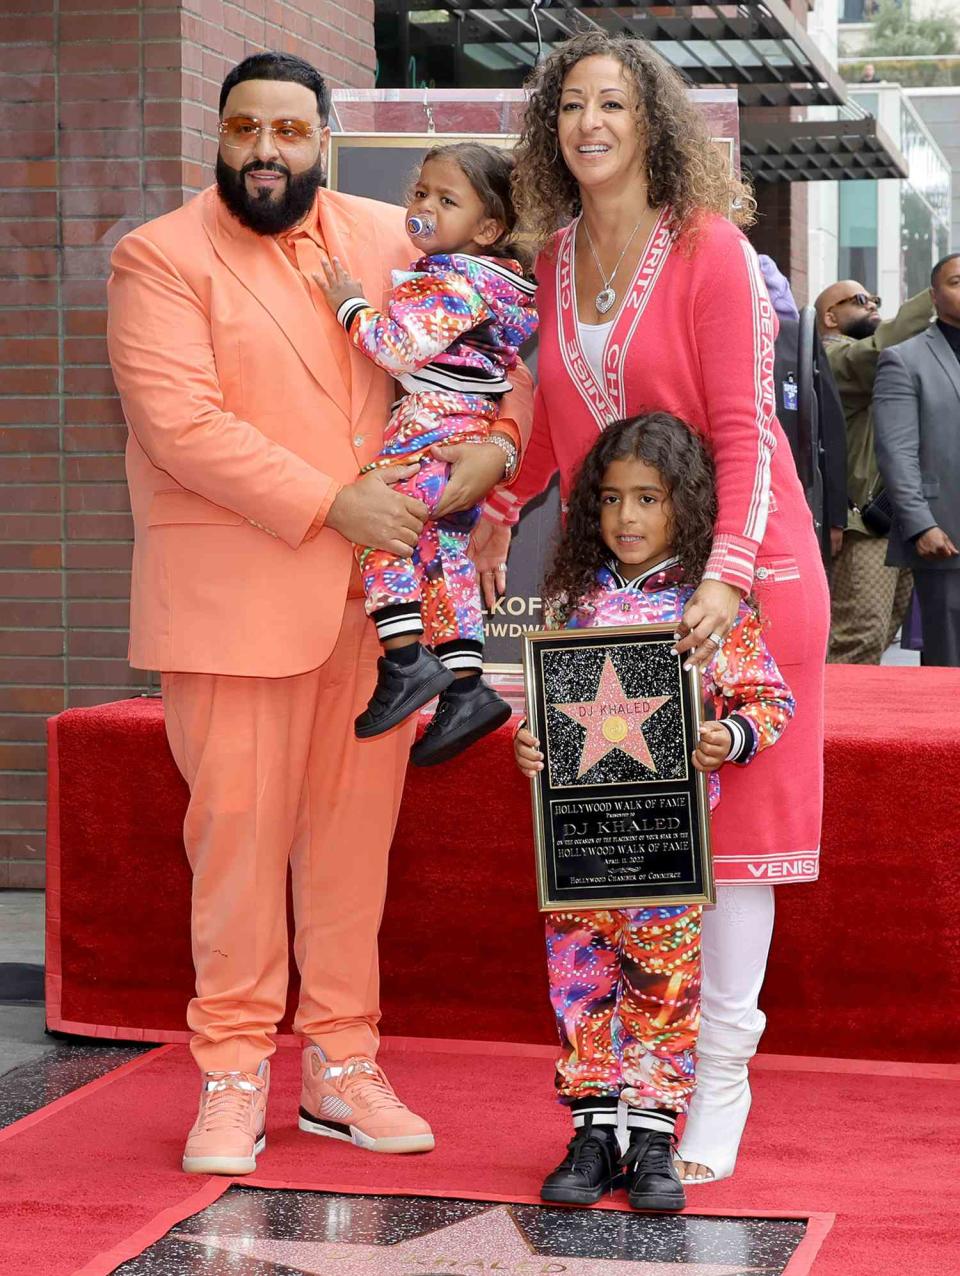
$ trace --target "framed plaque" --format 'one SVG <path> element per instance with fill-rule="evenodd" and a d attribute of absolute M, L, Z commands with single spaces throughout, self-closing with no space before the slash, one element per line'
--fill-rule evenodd
<path fill-rule="evenodd" d="M 715 902 L 706 776 L 693 768 L 691 760 L 702 719 L 700 671 L 684 671 L 681 657 L 672 654 L 674 624 L 528 632 L 522 638 L 528 724 L 544 755 L 544 769 L 531 781 L 540 911 L 556 911 L 572 907 L 601 909 Z"/>

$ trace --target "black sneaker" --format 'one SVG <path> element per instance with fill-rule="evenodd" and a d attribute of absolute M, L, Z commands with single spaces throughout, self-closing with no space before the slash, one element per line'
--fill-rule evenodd
<path fill-rule="evenodd" d="M 377 664 L 378 678 L 376 687 L 367 708 L 355 720 L 355 736 L 361 739 L 374 737 L 393 728 L 444 690 L 453 680 L 453 674 L 434 654 L 421 645 L 416 660 L 411 664 L 402 666 L 384 657 L 380 657 Z"/>
<path fill-rule="evenodd" d="M 568 1146 L 567 1156 L 546 1178 L 541 1188 L 541 1198 L 546 1201 L 568 1204 L 587 1205 L 596 1203 L 602 1195 L 618 1184 L 622 1176 L 619 1163 L 620 1151 L 615 1129 L 609 1126 L 593 1127 L 589 1123 L 578 1130 Z"/>
<path fill-rule="evenodd" d="M 627 1191 L 629 1203 L 637 1210 L 665 1212 L 682 1210 L 686 1204 L 685 1192 L 674 1163 L 673 1140 L 671 1135 L 662 1131 L 636 1129 L 631 1132 L 631 1141 L 623 1160 L 627 1175 Z"/>
<path fill-rule="evenodd" d="M 511 708 L 495 690 L 481 680 L 472 691 L 441 696 L 437 710 L 423 735 L 411 751 L 411 760 L 416 766 L 424 767 L 446 762 L 486 735 L 506 723 L 511 717 Z"/>

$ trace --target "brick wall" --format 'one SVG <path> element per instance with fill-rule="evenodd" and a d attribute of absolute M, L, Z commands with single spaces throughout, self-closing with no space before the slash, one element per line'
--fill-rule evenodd
<path fill-rule="evenodd" d="M 374 82 L 373 0 L 5 0 L 0 18 L 0 886 L 33 887 L 43 885 L 45 718 L 65 707 L 94 704 L 151 689 L 151 677 L 128 667 L 125 660 L 131 526 L 121 460 L 125 431 L 105 357 L 104 285 L 111 248 L 129 228 L 172 208 L 211 179 L 219 85 L 228 67 L 250 52 L 269 47 L 297 53 L 314 62 L 334 84 L 368 86 Z"/>

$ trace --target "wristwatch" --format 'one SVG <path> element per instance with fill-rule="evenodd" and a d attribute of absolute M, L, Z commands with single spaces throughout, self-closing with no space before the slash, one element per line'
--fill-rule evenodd
<path fill-rule="evenodd" d="M 507 459 L 506 467 L 504 472 L 503 481 L 510 481 L 515 476 L 519 458 L 518 450 L 511 438 L 501 434 L 493 434 L 488 437 L 488 442 L 492 443 L 503 451 Z"/>

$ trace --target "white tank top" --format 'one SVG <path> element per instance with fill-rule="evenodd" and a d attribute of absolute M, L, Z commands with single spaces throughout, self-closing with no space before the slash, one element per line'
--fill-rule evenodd
<path fill-rule="evenodd" d="M 608 335 L 616 320 L 612 320 L 602 324 L 585 324 L 578 320 L 578 326 L 580 342 L 585 356 L 597 379 L 602 382 L 603 378 L 602 362 L 604 349 Z"/>

